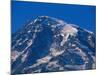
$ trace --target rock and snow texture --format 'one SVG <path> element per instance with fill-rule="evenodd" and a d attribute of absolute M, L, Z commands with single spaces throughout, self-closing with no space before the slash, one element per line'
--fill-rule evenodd
<path fill-rule="evenodd" d="M 76 34 L 77 34 L 78 30 L 70 25 L 65 25 L 61 31 L 61 35 L 63 36 L 63 39 L 61 43 L 61 45 L 62 47 L 64 43 L 68 41 L 67 40 L 70 34 L 72 36 Z"/>
<path fill-rule="evenodd" d="M 12 49 L 11 56 L 12 64 L 11 62 L 12 70 L 12 74 L 32 73 L 46 72 L 63 71 L 80 70 L 95 69 L 96 62 L 95 53 L 95 34 L 85 29 L 80 28 L 80 27 L 75 25 L 69 24 L 61 20 L 58 20 L 58 19 L 46 16 L 41 16 L 32 21 L 17 32 L 12 35 Z"/>

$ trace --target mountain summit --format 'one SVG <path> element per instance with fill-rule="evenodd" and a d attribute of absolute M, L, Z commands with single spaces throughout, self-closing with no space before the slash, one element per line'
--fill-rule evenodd
<path fill-rule="evenodd" d="M 95 48 L 95 35 L 94 33 L 82 28 L 78 26 L 73 24 L 69 24 L 61 20 L 47 16 L 40 16 L 26 25 L 21 29 L 12 35 L 11 57 L 12 65 L 11 63 L 12 70 L 12 74 L 16 74 L 31 73 L 48 72 L 63 71 L 82 70 L 95 69 Z"/>

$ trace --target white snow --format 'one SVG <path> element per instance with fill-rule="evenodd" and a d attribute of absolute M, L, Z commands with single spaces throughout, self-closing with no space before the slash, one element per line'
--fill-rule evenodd
<path fill-rule="evenodd" d="M 61 67 L 58 63 L 57 65 L 58 61 L 56 61 L 58 60 L 49 62 L 46 68 L 50 70 L 52 70 L 52 68 L 60 68 Z"/>
<path fill-rule="evenodd" d="M 22 55 L 22 57 L 21 61 L 24 62 L 28 55 L 28 50 L 26 53 Z"/>
<path fill-rule="evenodd" d="M 63 39 L 61 43 L 61 46 L 65 45 L 64 44 L 67 40 L 69 36 L 69 34 L 65 35 L 65 37 L 62 33 L 61 35 L 63 36 Z"/>
<path fill-rule="evenodd" d="M 30 39 L 27 43 L 28 47 L 32 45 L 33 41 L 32 43 L 32 39 Z"/>
<path fill-rule="evenodd" d="M 83 51 L 83 50 L 78 47 L 74 48 L 79 51 L 75 53 L 79 55 L 80 55 L 84 61 L 86 63 L 87 63 L 89 59 L 88 58 L 84 52 Z"/>
<path fill-rule="evenodd" d="M 60 51 L 54 48 L 53 47 L 50 54 L 55 57 L 60 55 L 65 52 L 63 51 L 65 50 L 62 50 Z"/>
<path fill-rule="evenodd" d="M 60 25 L 65 25 L 66 23 L 65 22 L 61 20 L 56 20 L 58 21 Z"/>
<path fill-rule="evenodd" d="M 34 71 L 33 72 L 33 73 L 36 72 L 40 73 L 41 71 L 41 69 L 39 69 Z"/>
<path fill-rule="evenodd" d="M 11 58 L 13 62 L 17 60 L 16 59 L 20 56 L 21 52 L 16 51 L 12 51 L 11 54 Z"/>
<path fill-rule="evenodd" d="M 77 69 L 84 70 L 86 65 L 84 64 L 82 65 L 65 65 L 66 68 L 70 68 Z"/>
<path fill-rule="evenodd" d="M 42 58 L 37 60 L 38 64 L 41 64 L 49 62 L 49 61 L 52 57 L 48 55 L 49 56 L 46 56 Z"/>
<path fill-rule="evenodd" d="M 78 30 L 70 25 L 65 25 L 61 31 L 61 35 L 63 38 L 62 43 L 61 41 L 61 46 L 65 45 L 64 44 L 68 39 L 69 35 L 74 36 L 78 31 Z"/>
<path fill-rule="evenodd" d="M 17 44 L 23 39 L 21 38 L 17 40 Z"/>
<path fill-rule="evenodd" d="M 68 33 L 72 35 L 73 35 L 73 34 L 78 32 L 78 30 L 70 25 L 65 25 L 62 30 L 61 32 L 65 34 Z"/>
<path fill-rule="evenodd" d="M 20 45 L 22 45 L 21 41 L 19 44 Z"/>
<path fill-rule="evenodd" d="M 34 21 L 34 24 L 37 20 L 36 18 Z"/>
<path fill-rule="evenodd" d="M 52 61 L 48 63 L 48 67 L 56 65 L 58 61 Z"/>
<path fill-rule="evenodd" d="M 22 42 L 23 43 L 27 41 L 28 39 L 29 38 L 25 38 Z"/>
<path fill-rule="evenodd" d="M 72 47 L 76 47 L 76 44 L 72 44 Z"/>
<path fill-rule="evenodd" d="M 42 64 L 48 63 L 52 57 L 49 55 L 46 56 L 42 58 L 37 60 L 36 63 L 31 66 L 30 66 L 26 68 L 23 69 L 27 69 L 31 68 L 36 67 Z"/>
<path fill-rule="evenodd" d="M 32 31 L 30 30 L 27 32 L 30 33 Z"/>

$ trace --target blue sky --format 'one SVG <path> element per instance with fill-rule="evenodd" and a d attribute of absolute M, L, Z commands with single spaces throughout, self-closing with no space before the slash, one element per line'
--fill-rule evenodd
<path fill-rule="evenodd" d="M 94 6 L 83 5 L 79 5 L 63 4 L 47 3 L 33 2 L 17 1 L 12 1 L 11 6 L 12 4 L 11 9 L 11 13 L 12 23 L 11 21 L 12 25 L 12 33 L 16 32 L 16 31 L 22 27 L 30 21 L 35 19 L 38 16 L 43 16 L 41 15 L 45 16 L 44 15 L 53 17 L 64 20 L 65 21 L 68 23 L 70 23 L 78 25 L 81 27 L 89 30 L 95 32 L 95 27 L 96 23 L 95 25 L 96 21 L 95 22 L 96 18 L 96 11 L 95 13 L 96 7 Z"/>

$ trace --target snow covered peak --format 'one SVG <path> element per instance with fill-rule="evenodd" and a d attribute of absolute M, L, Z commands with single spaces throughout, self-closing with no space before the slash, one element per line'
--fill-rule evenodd
<path fill-rule="evenodd" d="M 65 25 L 61 31 L 61 33 L 65 34 L 64 35 L 68 34 L 72 35 L 78 32 L 78 30 L 70 25 L 71 24 L 66 24 L 68 25 Z"/>
<path fill-rule="evenodd" d="M 69 24 L 62 20 L 57 19 L 52 17 L 46 16 L 40 16 L 38 17 L 25 26 L 19 31 L 12 36 L 12 51 L 11 55 L 12 65 L 12 74 L 16 74 L 16 73 L 20 74 L 25 73 L 44 72 L 58 71 L 65 70 L 67 71 L 72 70 L 82 70 L 91 68 L 91 69 L 95 68 L 95 36 L 91 33 L 88 31 L 83 29 L 78 26 L 71 24 Z"/>

